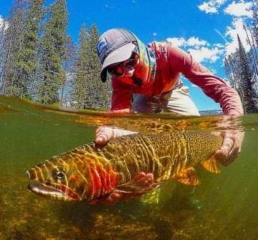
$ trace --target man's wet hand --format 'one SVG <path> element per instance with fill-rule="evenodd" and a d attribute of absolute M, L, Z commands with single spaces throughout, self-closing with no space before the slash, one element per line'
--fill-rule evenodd
<path fill-rule="evenodd" d="M 216 151 L 215 156 L 215 157 L 222 165 L 227 166 L 235 160 L 241 151 L 241 147 L 244 139 L 245 134 L 243 131 L 239 130 L 229 130 L 222 133 L 223 138 L 223 142 L 221 148 Z"/>
<path fill-rule="evenodd" d="M 96 129 L 96 135 L 95 142 L 98 144 L 103 145 L 107 143 L 110 139 L 114 137 L 114 133 L 113 128 L 105 126 L 101 126 Z"/>
<path fill-rule="evenodd" d="M 98 144 L 103 145 L 107 143 L 111 138 L 114 138 L 123 136 L 132 134 L 136 134 L 138 132 L 135 132 L 118 128 L 103 125 L 103 126 L 98 127 L 96 130 L 96 135 L 95 142 Z"/>

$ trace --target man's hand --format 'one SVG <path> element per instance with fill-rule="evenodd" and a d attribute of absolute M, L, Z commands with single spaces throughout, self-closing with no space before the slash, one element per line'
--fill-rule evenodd
<path fill-rule="evenodd" d="M 115 110 L 109 110 L 108 113 L 130 113 L 131 111 L 131 109 L 127 108 L 123 109 Z"/>
<path fill-rule="evenodd" d="M 240 120 L 237 115 L 234 115 L 230 116 L 223 116 L 217 124 L 217 126 L 220 130 L 221 134 L 223 138 L 223 142 L 221 148 L 216 151 L 215 156 L 215 157 L 222 165 L 227 166 L 234 161 L 237 157 L 241 150 L 241 148 L 244 138 L 245 134 L 243 130 L 239 121 Z"/>
<path fill-rule="evenodd" d="M 98 144 L 103 145 L 107 143 L 111 138 L 114 138 L 123 136 L 132 134 L 136 134 L 137 132 L 130 131 L 118 128 L 116 128 L 108 126 L 103 125 L 103 126 L 98 127 L 96 131 L 96 135 L 95 142 Z"/>
<path fill-rule="evenodd" d="M 227 166 L 235 160 L 241 151 L 241 147 L 244 139 L 245 133 L 239 130 L 229 130 L 222 133 L 223 138 L 223 142 L 221 148 L 216 151 L 215 156 L 215 157 L 222 165 Z"/>

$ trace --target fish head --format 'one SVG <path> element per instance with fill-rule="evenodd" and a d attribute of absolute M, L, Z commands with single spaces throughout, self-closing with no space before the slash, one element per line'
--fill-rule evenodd
<path fill-rule="evenodd" d="M 77 201 L 87 199 L 88 194 L 89 190 L 92 185 L 89 178 L 87 177 L 88 173 L 87 167 L 81 165 L 81 167 L 74 163 L 74 159 L 70 156 L 65 155 L 63 156 L 56 156 L 37 165 L 26 172 L 30 182 L 28 186 L 29 190 L 36 194 L 44 197 L 50 199 L 68 201 Z"/>

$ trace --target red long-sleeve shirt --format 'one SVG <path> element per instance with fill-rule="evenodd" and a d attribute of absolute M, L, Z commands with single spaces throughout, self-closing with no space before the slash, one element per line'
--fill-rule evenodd
<path fill-rule="evenodd" d="M 148 47 L 154 51 L 156 59 L 156 75 L 154 81 L 147 84 L 142 87 L 126 85 L 114 77 L 111 80 L 113 89 L 111 111 L 126 109 L 131 109 L 132 105 L 132 96 L 134 92 L 151 96 L 159 95 L 165 92 L 172 91 L 179 79 L 181 73 L 190 81 L 202 89 L 204 93 L 215 101 L 220 103 L 222 110 L 225 115 L 243 115 L 243 110 L 241 101 L 237 92 L 224 81 L 220 78 L 215 76 L 202 65 L 194 60 L 191 55 L 174 46 L 170 43 L 164 43 L 152 42 Z"/>

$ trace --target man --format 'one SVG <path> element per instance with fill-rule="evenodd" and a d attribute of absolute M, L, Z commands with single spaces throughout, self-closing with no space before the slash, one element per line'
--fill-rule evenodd
<path fill-rule="evenodd" d="M 104 83 L 110 75 L 113 92 L 112 96 L 111 111 L 116 113 L 121 112 L 127 113 L 131 112 L 152 113 L 158 113 L 162 111 L 168 111 L 183 115 L 199 116 L 199 112 L 191 99 L 187 88 L 183 86 L 180 80 L 180 74 L 183 74 L 188 80 L 202 89 L 204 93 L 215 101 L 220 103 L 224 115 L 234 117 L 243 116 L 243 110 L 240 98 L 236 91 L 225 83 L 222 79 L 214 75 L 203 66 L 197 62 L 187 53 L 167 42 L 156 42 L 150 43 L 147 47 L 132 33 L 124 29 L 111 29 L 101 35 L 97 47 L 98 55 L 102 65 L 101 74 L 101 79 Z M 224 133 L 224 141 L 222 147 L 216 153 L 217 158 L 225 165 L 229 164 L 239 153 L 242 139 L 232 132 Z M 130 134 L 131 132 L 118 129 L 114 129 L 102 126 L 98 128 L 96 134 L 96 142 L 99 144 L 105 144 L 110 138 L 123 135 Z"/>

